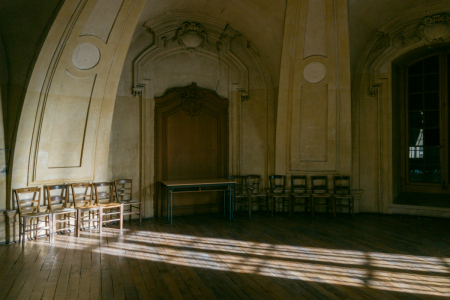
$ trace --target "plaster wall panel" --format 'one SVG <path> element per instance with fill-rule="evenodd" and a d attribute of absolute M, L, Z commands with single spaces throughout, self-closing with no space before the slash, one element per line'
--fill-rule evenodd
<path fill-rule="evenodd" d="M 267 125 L 267 104 L 265 92 L 264 90 L 250 90 L 252 96 L 252 100 L 247 101 L 242 104 L 242 116 L 246 116 L 242 120 L 242 147 L 243 151 L 241 171 L 242 175 L 253 174 L 261 175 L 263 180 L 267 184 L 265 175 L 268 174 L 267 157 Z"/>
<path fill-rule="evenodd" d="M 163 94 L 168 88 L 180 86 L 186 86 L 194 82 L 203 87 L 214 90 L 221 96 L 225 98 L 229 98 L 229 88 L 228 73 L 230 72 L 226 65 L 217 60 L 217 58 L 202 53 L 186 51 L 178 51 L 168 55 L 158 61 L 144 76 L 154 79 L 155 95 L 159 96 Z"/>
<path fill-rule="evenodd" d="M 110 169 L 108 172 L 108 180 L 129 179 L 133 179 L 133 199 L 139 199 L 140 192 L 139 188 L 140 172 L 139 164 L 140 160 L 140 150 L 139 146 L 140 140 L 140 101 L 139 97 L 125 96 L 118 96 L 114 108 L 114 119 L 111 130 L 110 149 L 109 161 Z"/>
<path fill-rule="evenodd" d="M 303 88 L 301 97 L 305 100 L 300 100 L 300 137 L 299 141 L 300 145 L 300 149 L 295 149 L 299 155 L 300 161 L 322 162 L 327 161 L 327 144 L 328 138 L 327 134 L 328 120 L 328 89 L 325 85 L 322 89 L 313 89 Z"/>
<path fill-rule="evenodd" d="M 379 194 L 378 190 L 379 186 L 378 178 L 379 174 L 378 147 L 378 121 L 377 114 L 373 114 L 378 110 L 377 102 L 372 98 L 363 96 L 364 100 L 360 103 L 361 107 L 361 112 L 360 119 L 362 120 L 360 128 L 360 149 L 361 153 L 360 162 L 360 187 L 364 192 L 363 196 L 360 203 L 360 210 L 366 212 L 378 212 L 378 200 Z"/>
<path fill-rule="evenodd" d="M 114 23 L 117 17 L 119 11 L 123 3 L 123 0 L 98 0 L 93 9 L 81 33 L 81 36 L 86 35 L 91 35 L 95 36 L 99 38 L 105 43 L 107 43 L 108 39 Z"/>
<path fill-rule="evenodd" d="M 95 80 L 95 76 L 85 77 L 75 77 L 66 71 L 59 93 L 60 97 L 57 97 L 55 110 L 52 114 L 53 123 L 50 136 L 51 142 L 51 148 L 49 154 L 48 168 L 75 167 L 80 167 L 81 163 L 83 146 L 85 135 L 92 90 Z"/>
<path fill-rule="evenodd" d="M 277 114 L 276 145 L 276 173 L 283 174 L 317 173 L 338 174 L 351 174 L 351 125 L 350 68 L 348 38 L 348 19 L 345 1 L 319 0 L 321 1 L 288 1 L 285 22 L 280 85 Z"/>
<path fill-rule="evenodd" d="M 327 56 L 327 5 L 326 0 L 308 0 L 308 12 L 307 16 L 305 32 L 304 53 L 304 58 L 315 55 Z"/>
<path fill-rule="evenodd" d="M 107 44 L 96 37 L 81 34 L 85 26 L 96 5 L 108 6 L 111 2 L 87 0 L 79 1 L 69 0 L 64 3 L 49 32 L 35 65 L 26 94 L 18 128 L 12 175 L 12 188 L 36 185 L 84 180 L 98 181 L 105 180 L 107 176 L 109 137 L 115 97 L 123 63 L 138 16 L 144 4 L 142 0 L 124 0 L 116 11 L 113 23 L 109 23 L 109 35 Z"/>

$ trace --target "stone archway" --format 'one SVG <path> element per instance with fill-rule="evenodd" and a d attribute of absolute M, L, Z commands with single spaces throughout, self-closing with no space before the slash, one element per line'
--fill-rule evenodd
<path fill-rule="evenodd" d="M 379 29 L 365 49 L 359 63 L 352 91 L 352 118 L 356 123 L 352 128 L 355 139 L 353 143 L 353 167 L 358 187 L 364 190 L 364 199 L 361 203 L 361 210 L 385 213 L 412 213 L 438 215 L 445 212 L 430 208 L 409 207 L 404 210 L 399 210 L 393 203 L 394 197 L 399 191 L 398 159 L 395 159 L 395 153 L 399 151 L 392 140 L 398 139 L 393 129 L 397 106 L 395 100 L 398 95 L 395 88 L 397 79 L 394 62 L 401 57 L 421 50 L 440 46 L 450 41 L 450 37 L 446 34 L 442 35 L 442 26 L 450 29 L 447 4 L 440 4 L 432 7 L 428 7 L 426 12 L 420 7 L 412 9 L 408 13 Z"/>

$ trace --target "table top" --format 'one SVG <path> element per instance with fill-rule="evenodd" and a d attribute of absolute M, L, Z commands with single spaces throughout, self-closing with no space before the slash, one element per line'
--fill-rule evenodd
<path fill-rule="evenodd" d="M 199 185 L 204 185 L 225 184 L 230 184 L 234 183 L 236 185 L 237 181 L 233 179 L 223 179 L 219 178 L 217 179 L 199 179 L 179 180 L 175 180 L 161 181 L 161 183 L 168 187 L 175 186 L 180 186 Z"/>

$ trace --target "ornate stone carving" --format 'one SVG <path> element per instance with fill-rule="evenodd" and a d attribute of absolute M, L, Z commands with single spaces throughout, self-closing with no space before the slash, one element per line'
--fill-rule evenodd
<path fill-rule="evenodd" d="M 441 42 L 450 40 L 450 14 L 437 14 L 435 15 L 426 17 L 418 28 L 418 35 L 426 41 L 430 43 Z"/>
<path fill-rule="evenodd" d="M 391 38 L 389 34 L 381 32 L 379 32 L 380 37 L 377 41 L 373 46 L 370 52 L 368 59 L 370 62 L 370 64 L 382 53 L 389 47 L 391 46 Z"/>
<path fill-rule="evenodd" d="M 179 92 L 181 99 L 181 103 L 183 111 L 187 114 L 192 117 L 198 115 L 201 111 L 203 107 L 203 101 L 199 101 L 201 100 L 205 92 L 203 89 L 199 88 L 194 81 L 190 86 L 180 89 Z"/>
<path fill-rule="evenodd" d="M 141 96 L 143 95 L 143 91 L 145 86 L 143 85 L 138 84 L 138 85 L 133 88 L 132 91 L 133 96 Z"/>
<path fill-rule="evenodd" d="M 368 88 L 368 92 L 369 96 L 374 97 L 378 96 L 378 87 L 370 87 L 372 88 Z"/>
<path fill-rule="evenodd" d="M 206 42 L 210 46 L 212 46 L 208 39 L 208 35 L 201 24 L 192 22 L 184 22 L 181 27 L 182 28 L 177 29 L 176 34 L 172 38 L 168 39 L 165 37 L 161 37 L 164 42 L 164 47 L 167 47 L 167 44 L 172 43 L 178 40 L 178 44 L 188 50 L 193 50 L 203 47 Z"/>

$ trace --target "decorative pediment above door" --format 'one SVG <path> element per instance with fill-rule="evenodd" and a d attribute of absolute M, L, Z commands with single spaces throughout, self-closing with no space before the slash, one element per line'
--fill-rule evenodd
<path fill-rule="evenodd" d="M 188 86 L 182 87 L 177 87 L 167 90 L 165 94 L 160 98 L 169 98 L 167 99 L 181 98 L 180 103 L 184 112 L 188 115 L 192 117 L 197 115 L 201 112 L 204 107 L 204 102 L 209 101 L 220 102 L 217 100 L 222 98 L 214 91 L 207 89 L 198 87 L 196 83 L 192 81 L 192 84 Z M 228 106 L 228 100 L 223 99 L 222 103 L 215 103 L 220 106 L 224 105 Z"/>

